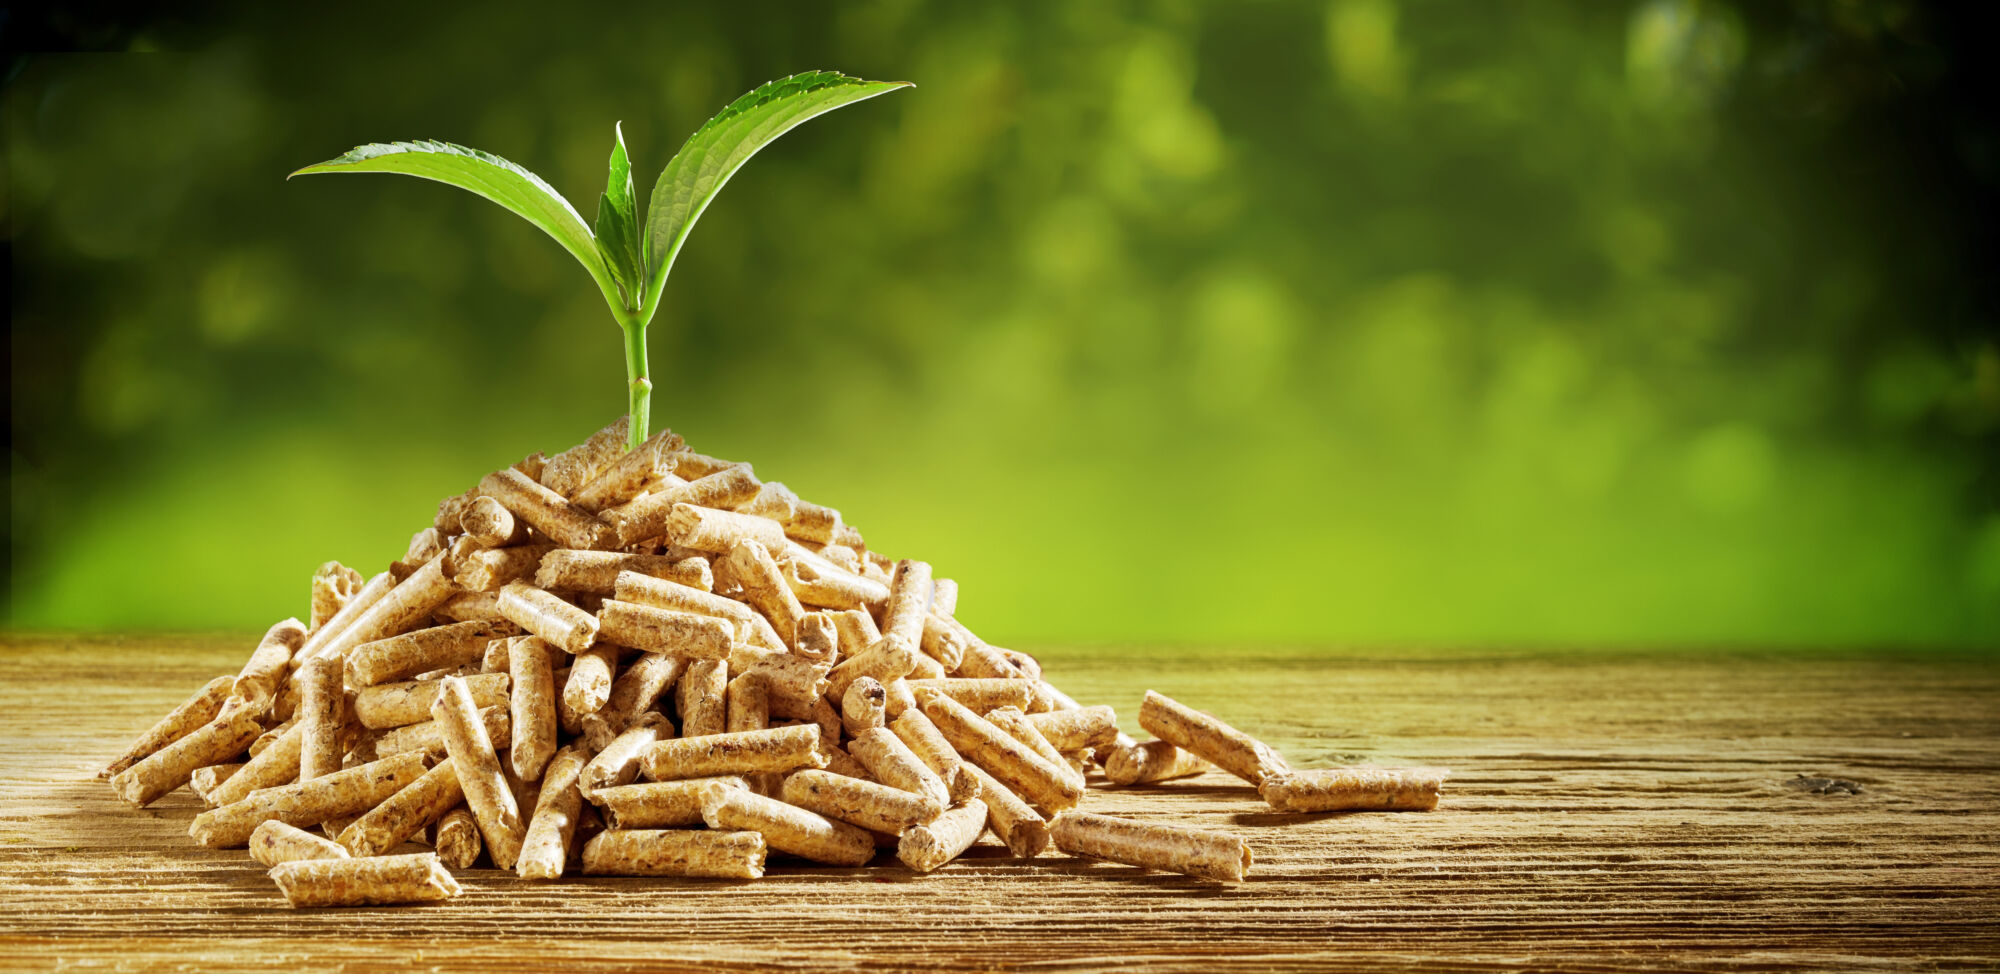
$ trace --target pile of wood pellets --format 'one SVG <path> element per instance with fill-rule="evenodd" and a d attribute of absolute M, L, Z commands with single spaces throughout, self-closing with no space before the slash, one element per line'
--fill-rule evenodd
<path fill-rule="evenodd" d="M 1033 657 L 986 643 L 956 620 L 957 586 L 922 562 L 881 556 L 838 513 L 661 432 L 628 451 L 623 420 L 553 458 L 535 454 L 445 500 L 399 561 L 371 579 L 332 561 L 312 576 L 309 624 L 289 618 L 271 627 L 237 674 L 216 676 L 102 771 L 121 800 L 143 807 L 186 785 L 206 804 L 188 831 L 206 849 L 248 848 L 292 907 L 423 902 L 460 894 L 452 873 L 480 863 L 544 881 L 568 874 L 760 879 L 770 851 L 836 866 L 861 867 L 888 851 L 908 869 L 929 873 L 960 855 L 988 830 L 1018 858 L 1059 852 L 1233 883 L 1252 866 L 1250 845 L 1240 836 L 1081 812 L 1094 770 L 1110 788 L 1184 777 L 1216 767 L 1248 781 L 1278 811 L 1430 810 L 1446 774 L 1439 769 L 1292 769 L 1274 749 L 1210 716 L 1149 691 L 1138 720 L 1154 741 L 1121 735 L 1110 706 L 1082 706 L 1049 683 Z"/>

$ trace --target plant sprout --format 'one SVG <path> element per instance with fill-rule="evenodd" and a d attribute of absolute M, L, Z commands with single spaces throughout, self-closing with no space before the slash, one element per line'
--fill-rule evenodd
<path fill-rule="evenodd" d="M 647 367 L 646 328 L 657 311 L 666 278 L 692 226 L 729 178 L 757 151 L 796 126 L 823 113 L 903 87 L 910 83 L 866 81 L 834 72 L 806 72 L 764 84 L 738 98 L 699 128 L 667 164 L 656 182 L 641 223 L 621 126 L 615 126 L 606 190 L 601 194 L 593 229 L 560 193 L 531 171 L 490 153 L 437 141 L 361 145 L 338 158 L 291 173 L 384 172 L 418 176 L 462 188 L 500 204 L 545 231 L 582 263 L 602 292 L 624 336 L 630 419 L 629 446 L 636 446 L 648 436 L 651 385 Z"/>

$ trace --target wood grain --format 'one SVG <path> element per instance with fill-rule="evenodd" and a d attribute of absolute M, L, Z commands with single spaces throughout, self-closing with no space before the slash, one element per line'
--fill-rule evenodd
<path fill-rule="evenodd" d="M 1238 831 L 1258 856 L 1249 882 L 1232 887 L 1054 856 L 1015 862 L 989 838 L 967 858 L 921 878 L 892 863 L 854 871 L 787 863 L 753 884 L 595 878 L 534 885 L 488 870 L 461 874 L 466 896 L 434 906 L 291 912 L 247 855 L 194 849 L 184 831 L 197 806 L 183 791 L 142 812 L 119 805 L 93 771 L 206 677 L 237 666 L 255 639 L 9 638 L 0 644 L 0 966 L 76 969 L 547 969 L 1086 970 L 1145 965 L 1171 970 L 1398 969 L 1501 971 L 1992 969 L 2000 963 L 2000 670 L 1993 658 L 1655 653 L 1634 654 L 1438 653 L 1152 656 L 1126 650 L 1045 654 L 1050 678 L 1084 703 L 1112 703 L 1131 732 L 1141 692 L 1154 687 L 1269 740 L 1301 767 L 1363 761 L 1453 768 L 1440 809 L 1428 814 L 1279 815 L 1221 773 L 1150 788 L 1111 790 L 1094 778 L 1085 809 Z M 1784 786 L 1797 773 L 1853 779 L 1860 795 L 1814 795 Z"/>

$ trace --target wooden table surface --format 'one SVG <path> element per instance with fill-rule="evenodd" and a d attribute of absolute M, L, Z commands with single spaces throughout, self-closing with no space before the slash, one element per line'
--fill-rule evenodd
<path fill-rule="evenodd" d="M 462 898 L 424 907 L 291 911 L 245 853 L 201 851 L 185 835 L 198 805 L 183 791 L 141 812 L 118 804 L 93 770 L 211 674 L 238 666 L 253 640 L 14 637 L 0 641 L 0 966 L 80 969 L 425 968 L 515 971 L 795 967 L 813 970 L 1087 970 L 1146 965 L 1179 970 L 1366 969 L 1621 971 L 1639 969 L 1996 969 L 2000 956 L 2000 656 L 1655 653 L 1052 651 L 1043 656 L 1050 680 L 1085 703 L 1112 703 L 1130 732 L 1146 687 L 1214 712 L 1281 748 L 1297 767 L 1365 762 L 1442 765 L 1455 772 L 1435 813 L 1275 815 L 1249 788 L 1220 773 L 1146 789 L 1110 790 L 1093 777 L 1086 810 L 1235 831 L 1249 838 L 1257 858 L 1249 881 L 1232 887 L 1057 855 L 1015 862 L 993 840 L 929 877 L 892 863 L 851 871 L 789 862 L 754 884 L 607 878 L 532 884 L 484 869 L 461 874 Z M 1816 794 L 1786 784 L 1800 774 L 1852 780 L 1861 793 Z"/>

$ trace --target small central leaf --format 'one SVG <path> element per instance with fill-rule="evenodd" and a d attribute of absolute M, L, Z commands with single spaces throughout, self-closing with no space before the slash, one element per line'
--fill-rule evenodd
<path fill-rule="evenodd" d="M 601 194 L 595 224 L 597 243 L 607 266 L 623 291 L 626 308 L 636 310 L 643 291 L 643 270 L 640 260 L 640 232 L 637 220 L 635 194 L 628 156 L 622 137 L 622 123 L 614 127 L 614 146 L 610 157 L 606 191 Z"/>

